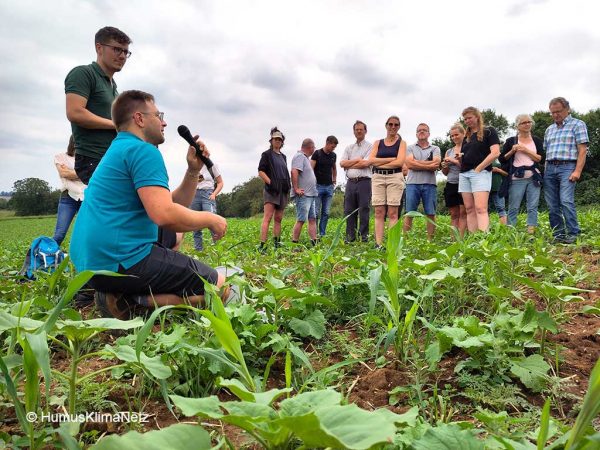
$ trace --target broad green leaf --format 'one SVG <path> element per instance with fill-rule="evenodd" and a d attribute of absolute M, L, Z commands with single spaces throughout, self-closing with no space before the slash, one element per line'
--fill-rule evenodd
<path fill-rule="evenodd" d="M 208 450 L 213 448 L 210 436 L 203 428 L 197 425 L 179 424 L 175 424 L 161 430 L 144 433 L 140 433 L 136 431 L 131 431 L 121 436 L 113 435 L 102 438 L 97 444 L 93 445 L 90 449 L 97 450 L 165 450 L 169 449 L 186 450 Z"/>
<path fill-rule="evenodd" d="M 434 428 L 429 429 L 422 437 L 413 442 L 412 448 L 415 450 L 484 450 L 484 443 L 475 437 L 471 431 L 462 429 L 456 425 L 452 424 L 448 425 L 444 424 Z"/>
<path fill-rule="evenodd" d="M 340 406 L 340 405 L 317 408 L 314 412 L 319 424 L 319 430 L 299 429 L 293 425 L 288 423 L 288 427 L 293 427 L 292 431 L 301 438 L 307 447 L 323 447 L 327 445 L 336 448 L 359 449 L 368 449 L 375 445 L 392 442 L 396 431 L 395 420 L 395 414 L 387 410 L 380 410 L 372 412 L 360 409 L 356 404 Z M 318 430 L 331 438 L 324 441 Z"/>
<path fill-rule="evenodd" d="M 270 407 L 268 405 L 242 401 L 236 402 L 225 402 L 221 403 L 221 407 L 228 411 L 230 416 L 234 416 L 248 420 L 253 420 L 265 421 L 277 418 L 277 413 Z"/>
<path fill-rule="evenodd" d="M 437 270 L 429 274 L 419 275 L 420 279 L 441 281 L 449 277 L 457 279 L 462 277 L 465 272 L 465 268 L 458 268 L 449 267 Z"/>
<path fill-rule="evenodd" d="M 540 354 L 530 355 L 530 356 L 512 360 L 511 373 L 518 377 L 525 386 L 535 392 L 540 392 L 545 388 L 547 379 L 548 379 L 547 374 L 550 369 L 549 365 Z"/>
<path fill-rule="evenodd" d="M 435 341 L 430 344 L 427 348 L 425 354 L 427 361 L 430 367 L 435 367 L 440 360 L 443 354 L 441 350 L 439 341 Z"/>
<path fill-rule="evenodd" d="M 106 346 L 105 349 L 119 359 L 126 362 L 133 363 L 139 363 L 154 377 L 158 379 L 166 379 L 170 377 L 172 373 L 170 368 L 162 362 L 159 355 L 152 357 L 148 357 L 144 352 L 140 352 L 139 359 L 135 351 L 131 346 L 125 345 L 119 345 L 114 347 Z"/>
<path fill-rule="evenodd" d="M 56 322 L 56 327 L 59 331 L 59 334 L 63 335 L 70 340 L 77 340 L 84 341 L 94 334 L 106 330 L 127 330 L 140 327 L 145 323 L 141 317 L 137 317 L 132 320 L 125 321 L 113 318 L 99 318 L 79 321 L 65 320 L 60 320 Z"/>
<path fill-rule="evenodd" d="M 470 316 L 463 318 L 458 318 L 455 324 L 468 331 L 471 336 L 478 336 L 483 334 L 488 330 L 483 326 L 481 325 L 479 319 L 474 316 Z"/>
<path fill-rule="evenodd" d="M 188 398 L 175 395 L 169 395 L 170 398 L 175 406 L 180 409 L 183 415 L 190 417 L 198 415 L 213 419 L 220 419 L 225 415 L 221 408 L 221 403 L 217 396 L 212 396 L 204 398 Z"/>
<path fill-rule="evenodd" d="M 313 337 L 316 339 L 321 339 L 325 333 L 325 326 L 326 320 L 323 314 L 320 310 L 314 310 L 314 311 L 304 318 L 305 319 L 294 318 L 290 320 L 289 325 L 292 330 L 302 337 Z"/>
<path fill-rule="evenodd" d="M 326 389 L 328 390 L 322 390 L 302 393 L 291 398 L 285 399 L 280 403 L 279 411 L 282 417 L 290 417 L 303 415 L 309 413 L 318 407 L 339 405 L 342 399 L 342 395 L 334 390 Z"/>
<path fill-rule="evenodd" d="M 0 331 L 4 331 L 14 329 L 18 327 L 24 330 L 34 331 L 43 326 L 46 323 L 41 321 L 31 319 L 26 317 L 18 317 L 8 313 L 0 309 Z"/>

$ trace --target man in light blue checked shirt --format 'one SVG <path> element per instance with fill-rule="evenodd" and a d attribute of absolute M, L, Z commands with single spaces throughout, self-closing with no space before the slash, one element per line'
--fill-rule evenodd
<path fill-rule="evenodd" d="M 571 116 L 569 103 L 564 97 L 558 97 L 550 100 L 549 107 L 554 123 L 546 129 L 544 140 L 544 146 L 546 154 L 546 161 L 544 179 L 544 189 L 545 199 L 549 209 L 549 219 L 555 242 L 560 243 L 571 244 L 575 242 L 580 232 L 575 206 L 575 189 L 576 183 L 580 178 L 585 164 L 589 141 L 586 124 L 582 121 Z"/>

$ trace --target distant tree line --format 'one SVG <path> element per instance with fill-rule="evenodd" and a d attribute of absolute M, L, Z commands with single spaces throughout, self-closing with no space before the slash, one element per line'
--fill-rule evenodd
<path fill-rule="evenodd" d="M 15 211 L 15 215 L 21 216 L 56 214 L 58 203 L 60 196 L 60 190 L 52 190 L 47 182 L 38 178 L 27 178 L 22 180 L 19 180 L 14 183 L 12 197 L 6 204 L 6 209 L 10 209 Z"/>

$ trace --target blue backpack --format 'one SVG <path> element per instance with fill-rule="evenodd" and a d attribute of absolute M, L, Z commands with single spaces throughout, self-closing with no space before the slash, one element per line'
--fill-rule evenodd
<path fill-rule="evenodd" d="M 50 273 L 54 271 L 65 258 L 66 254 L 60 248 L 57 242 L 52 238 L 45 236 L 41 236 L 33 240 L 33 241 L 26 255 L 24 263 L 22 268 L 20 274 L 31 280 L 35 280 L 35 271 L 42 270 Z"/>

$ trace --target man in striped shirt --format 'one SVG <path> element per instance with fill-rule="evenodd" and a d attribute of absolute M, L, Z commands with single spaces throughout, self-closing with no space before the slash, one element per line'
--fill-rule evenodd
<path fill-rule="evenodd" d="M 564 97 L 558 97 L 550 100 L 549 107 L 554 123 L 546 129 L 544 140 L 544 147 L 546 154 L 546 167 L 544 177 L 544 189 L 545 199 L 549 209 L 549 219 L 555 242 L 570 244 L 575 242 L 580 232 L 575 206 L 575 190 L 576 182 L 580 179 L 585 163 L 589 141 L 586 124 L 582 121 L 571 116 L 569 103 Z"/>

